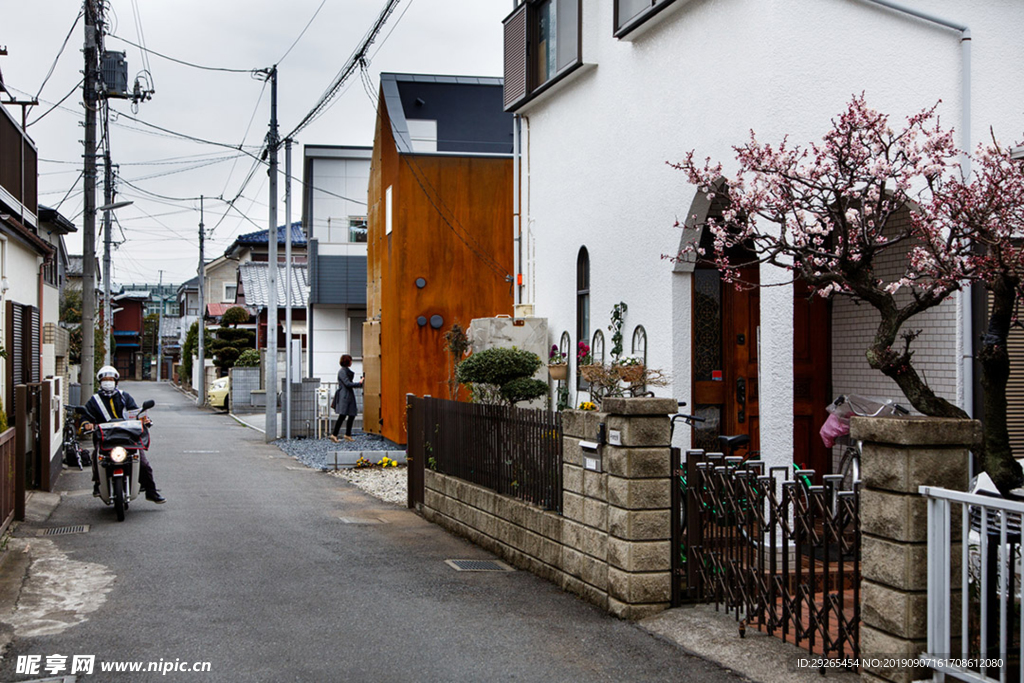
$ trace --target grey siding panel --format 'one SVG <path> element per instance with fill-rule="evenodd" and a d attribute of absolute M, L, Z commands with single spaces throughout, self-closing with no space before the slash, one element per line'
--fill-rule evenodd
<path fill-rule="evenodd" d="M 316 277 L 314 288 L 317 294 L 316 303 L 327 304 L 366 305 L 367 260 L 366 256 L 318 256 L 315 269 Z"/>

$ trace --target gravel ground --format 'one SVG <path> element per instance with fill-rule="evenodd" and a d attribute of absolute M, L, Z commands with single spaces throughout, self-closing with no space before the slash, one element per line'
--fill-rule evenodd
<path fill-rule="evenodd" d="M 353 484 L 365 492 L 385 502 L 405 506 L 407 502 L 407 481 L 408 477 L 407 468 L 403 466 L 385 468 L 364 468 L 342 469 L 330 473 Z"/>
<path fill-rule="evenodd" d="M 308 467 L 315 469 L 327 469 L 329 454 L 339 450 L 362 451 L 405 450 L 391 442 L 366 434 L 353 434 L 354 442 L 349 442 L 343 439 L 336 444 L 327 439 L 279 439 L 275 443 L 281 450 L 295 458 Z M 373 468 L 343 469 L 331 474 L 350 482 L 371 495 L 388 503 L 403 505 L 407 502 L 407 469 L 403 466 L 389 468 Z"/>

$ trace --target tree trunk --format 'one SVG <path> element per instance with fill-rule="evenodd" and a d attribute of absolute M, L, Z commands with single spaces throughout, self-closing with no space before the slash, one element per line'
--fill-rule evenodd
<path fill-rule="evenodd" d="M 897 343 L 900 326 L 895 308 L 889 311 L 878 310 L 882 316 L 873 345 L 867 352 L 867 358 L 871 367 L 878 370 L 895 381 L 913 407 L 922 414 L 930 416 L 967 419 L 968 415 L 954 404 L 936 395 L 916 371 L 912 364 L 913 353 L 909 349 L 909 340 L 902 351 L 893 348 Z"/>
<path fill-rule="evenodd" d="M 989 475 L 1000 492 L 1005 496 L 1013 489 L 1024 483 L 1024 472 L 1013 456 L 1008 434 L 1006 390 L 1010 369 L 1007 341 L 1015 304 L 1017 283 L 1015 278 L 1000 276 L 989 286 L 992 297 L 992 311 L 980 356 L 985 417 L 983 428 L 984 444 L 981 462 L 983 470 Z"/>

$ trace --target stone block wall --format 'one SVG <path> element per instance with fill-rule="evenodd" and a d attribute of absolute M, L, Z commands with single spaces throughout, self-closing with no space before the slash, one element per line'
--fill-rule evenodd
<path fill-rule="evenodd" d="M 254 406 L 251 395 L 253 391 L 259 391 L 261 367 L 234 367 L 229 370 L 231 381 L 231 411 L 236 412 L 243 412 L 247 410 L 251 410 Z"/>
<path fill-rule="evenodd" d="M 981 427 L 977 421 L 930 418 L 855 418 L 851 418 L 851 438 L 863 441 L 861 510 L 862 558 L 860 654 L 862 659 L 916 658 L 927 650 L 927 500 L 917 492 L 919 486 L 935 486 L 965 491 L 968 483 L 968 460 L 970 447 L 980 439 Z M 931 678 L 929 669 L 896 669 L 864 667 L 861 672 L 864 679 L 902 682 Z M 960 521 L 953 519 L 954 542 L 950 560 L 953 577 L 960 576 L 961 550 L 959 544 Z M 958 609 L 960 593 L 950 595 L 950 604 Z M 953 623 L 959 623 L 959 614 L 953 613 Z"/>
<path fill-rule="evenodd" d="M 547 579 L 622 618 L 641 619 L 669 607 L 671 596 L 671 489 L 668 415 L 677 412 L 674 399 L 605 399 L 603 412 L 563 411 L 563 515 L 547 511 L 464 481 L 426 470 L 424 516 L 504 558 L 507 562 Z M 579 441 L 597 442 L 602 422 L 607 436 L 617 432 L 618 445 L 603 444 L 594 452 L 584 452 Z M 600 462 L 598 471 L 585 468 L 584 457 Z"/>

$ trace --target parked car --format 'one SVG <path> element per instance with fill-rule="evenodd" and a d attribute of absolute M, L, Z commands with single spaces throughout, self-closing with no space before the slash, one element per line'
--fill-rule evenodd
<path fill-rule="evenodd" d="M 217 379 L 212 382 L 208 390 L 207 397 L 208 403 L 211 407 L 220 408 L 226 410 L 230 409 L 229 397 L 230 395 L 230 377 L 226 376 Z"/>

